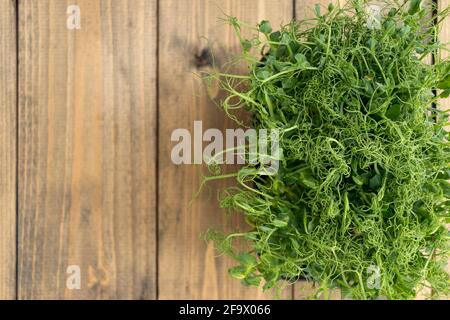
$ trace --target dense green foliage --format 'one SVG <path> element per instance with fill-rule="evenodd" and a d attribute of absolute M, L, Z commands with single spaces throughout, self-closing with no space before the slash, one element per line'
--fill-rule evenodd
<path fill-rule="evenodd" d="M 381 21 L 368 25 L 368 16 L 364 1 L 355 0 L 341 7 L 329 6 L 324 13 L 317 6 L 315 19 L 291 22 L 274 32 L 268 21 L 260 22 L 254 38 L 246 39 L 241 34 L 242 23 L 234 18 L 229 19 L 243 45 L 243 58 L 249 65 L 249 75 L 211 74 L 229 94 L 220 104 L 230 116 L 239 121 L 233 110 L 243 108 L 252 114 L 254 128 L 279 129 L 282 134 L 280 144 L 283 150 L 278 174 L 270 176 L 260 176 L 255 165 L 245 165 L 235 175 L 213 176 L 206 180 L 234 176 L 238 185 L 223 192 L 221 207 L 244 214 L 251 230 L 227 234 L 210 230 L 208 238 L 214 240 L 219 251 L 236 259 L 239 264 L 230 270 L 230 274 L 247 285 L 258 285 L 263 281 L 265 289 L 274 287 L 286 280 L 292 282 L 302 277 L 318 283 L 320 292 L 325 293 L 332 288 L 340 288 L 344 296 L 359 299 L 386 297 L 390 299 L 412 299 L 421 287 L 432 287 L 434 295 L 449 294 L 449 276 L 444 270 L 449 252 L 449 233 L 444 224 L 449 222 L 450 172 L 449 133 L 444 129 L 447 122 L 447 113 L 437 109 L 439 99 L 450 92 L 450 63 L 439 58 L 437 52 L 448 49 L 436 40 L 438 27 L 448 10 L 439 13 L 434 19 L 429 18 L 433 8 L 425 8 L 420 0 L 400 4 L 392 2 L 382 12 Z M 250 249 L 243 252 L 237 244 L 239 239 L 245 239 Z M 264 53 L 262 59 L 255 57 L 255 48 Z M 379 287 L 374 278 L 374 270 L 379 270 Z M 434 65 L 427 64 L 426 59 L 433 55 Z"/>

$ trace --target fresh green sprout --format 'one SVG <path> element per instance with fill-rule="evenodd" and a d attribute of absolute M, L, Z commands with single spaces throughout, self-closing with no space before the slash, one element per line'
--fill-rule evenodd
<path fill-rule="evenodd" d="M 450 278 L 445 270 L 449 249 L 449 233 L 445 226 L 449 222 L 450 186 L 450 156 L 449 133 L 444 129 L 448 122 L 448 111 L 438 110 L 439 99 L 450 95 L 450 62 L 439 58 L 439 52 L 448 51 L 448 46 L 436 40 L 440 25 L 448 13 L 448 8 L 431 17 L 434 7 L 425 7 L 420 0 L 407 1 L 403 3 L 388 1 L 382 11 L 380 28 L 370 28 L 367 23 L 366 1 L 354 0 L 341 7 L 332 5 L 323 13 L 317 6 L 315 19 L 290 22 L 274 32 L 268 21 L 260 22 L 255 38 L 247 39 L 241 34 L 242 23 L 230 16 L 229 22 L 235 30 L 243 49 L 242 59 L 249 64 L 249 74 L 211 73 L 206 77 L 219 81 L 228 96 L 219 103 L 228 116 L 243 125 L 236 110 L 244 109 L 252 115 L 252 126 L 257 129 L 290 129 L 282 134 L 280 144 L 283 154 L 278 173 L 272 176 L 260 176 L 252 165 L 245 166 L 235 173 L 206 177 L 205 180 L 235 178 L 237 186 L 224 190 L 221 199 L 221 208 L 242 213 L 250 227 L 250 231 L 225 234 L 211 230 L 206 237 L 215 242 L 219 251 L 234 258 L 239 264 L 229 270 L 232 277 L 239 279 L 246 285 L 259 286 L 263 281 L 265 289 L 276 287 L 285 281 L 294 282 L 301 277 L 319 283 L 319 293 L 338 287 L 344 297 L 359 299 L 412 299 L 422 288 L 431 288 L 432 297 L 448 295 Z M 375 265 L 379 271 L 379 287 L 373 288 L 368 281 L 368 269 Z M 243 252 L 238 239 L 244 239 L 250 249 Z M 431 55 L 436 62 L 431 65 L 424 60 Z M 263 53 L 262 59 L 254 56 L 255 49 Z"/>

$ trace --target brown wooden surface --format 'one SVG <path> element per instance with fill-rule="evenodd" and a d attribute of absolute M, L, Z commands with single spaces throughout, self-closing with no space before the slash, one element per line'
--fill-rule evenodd
<path fill-rule="evenodd" d="M 276 29 L 281 22 L 289 22 L 294 14 L 299 19 L 311 16 L 315 3 L 321 3 L 324 11 L 331 0 L 0 0 L 0 144 L 0 299 L 183 299 L 265 299 L 274 297 L 274 292 L 262 293 L 258 289 L 245 287 L 228 276 L 227 269 L 234 264 L 230 259 L 218 256 L 211 244 L 207 245 L 199 236 L 209 228 L 234 230 L 245 227 L 241 217 L 226 218 L 217 205 L 217 191 L 228 184 L 224 181 L 210 184 L 196 200 L 189 204 L 200 184 L 200 166 L 175 166 L 170 162 L 171 132 L 176 128 L 193 129 L 193 120 L 203 120 L 203 130 L 210 128 L 226 129 L 234 126 L 212 102 L 204 85 L 194 74 L 220 66 L 241 50 L 232 29 L 219 20 L 226 12 L 254 25 L 264 19 L 270 20 Z M 305 299 L 315 291 L 311 283 L 298 283 L 282 292 L 282 299 Z M 66 289 L 66 270 L 69 265 L 79 265 L 81 269 L 81 290 Z M 81 7 L 81 30 L 66 29 L 67 7 L 74 4 Z M 442 42 L 450 42 L 450 21 L 447 20 L 439 35 Z M 440 8 L 448 6 L 450 0 L 439 0 Z M 330 299 L 340 299 L 340 292 L 333 291 Z M 440 108 L 450 107 L 450 99 L 441 103 Z M 219 92 L 210 91 L 214 100 Z"/>
<path fill-rule="evenodd" d="M 75 1 L 49 0 L 24 0 L 20 3 L 19 74 L 19 111 L 20 123 L 19 146 L 19 237 L 18 278 L 20 299 L 66 298 L 95 299 L 152 299 L 156 297 L 155 161 L 156 127 L 156 1 L 138 0 L 76 0 L 82 12 L 81 30 L 66 29 L 67 7 Z M 66 290 L 66 270 L 69 265 L 79 265 L 81 269 L 81 290 Z"/>
<path fill-rule="evenodd" d="M 276 27 L 281 21 L 288 22 L 292 19 L 292 1 L 284 0 L 265 0 L 189 1 L 165 0 L 160 2 L 159 83 L 159 157 L 159 219 L 160 223 L 159 244 L 159 298 L 164 299 L 248 299 L 271 298 L 272 294 L 263 294 L 258 290 L 244 287 L 236 280 L 230 279 L 227 269 L 234 264 L 228 259 L 223 257 L 217 258 L 212 246 L 199 238 L 199 234 L 212 227 L 222 228 L 226 224 L 232 224 L 234 229 L 244 226 L 241 219 L 226 220 L 223 210 L 218 209 L 216 198 L 218 187 L 223 187 L 225 182 L 213 184 L 189 207 L 189 203 L 200 184 L 198 166 L 176 166 L 169 161 L 171 149 L 174 144 L 170 142 L 171 132 L 176 128 L 186 128 L 192 131 L 194 120 L 202 120 L 204 131 L 208 128 L 224 129 L 232 125 L 230 121 L 224 121 L 225 116 L 209 99 L 200 80 L 192 74 L 211 67 L 199 60 L 210 44 L 218 67 L 239 51 L 239 45 L 231 28 L 218 21 L 223 15 L 222 11 L 254 24 L 268 18 Z M 286 295 L 290 299 L 290 289 Z"/>
<path fill-rule="evenodd" d="M 0 0 L 0 7 L 0 119 L 0 299 L 14 299 L 16 294 L 16 202 L 16 124 L 17 120 L 16 115 L 17 78 L 16 77 L 16 14 L 15 1 Z"/>

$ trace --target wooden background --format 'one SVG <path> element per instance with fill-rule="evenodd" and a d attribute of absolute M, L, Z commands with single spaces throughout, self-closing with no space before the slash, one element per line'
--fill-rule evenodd
<path fill-rule="evenodd" d="M 214 191 L 224 183 L 213 184 L 190 206 L 193 193 L 199 186 L 199 166 L 174 166 L 170 160 L 170 134 L 174 128 L 192 128 L 194 120 L 203 120 L 204 128 L 224 128 L 233 126 L 210 101 L 201 82 L 193 73 L 211 68 L 211 51 L 218 66 L 239 51 L 239 45 L 231 29 L 218 21 L 224 12 L 255 24 L 264 19 L 270 20 L 274 26 L 292 19 L 307 17 L 315 3 L 328 4 L 326 0 L 80 0 L 0 0 L 0 299 L 266 299 L 274 296 L 241 286 L 239 282 L 228 277 L 227 270 L 232 264 L 227 258 L 216 257 L 213 248 L 198 237 L 210 227 L 228 225 L 244 225 L 236 218 L 229 221 L 217 207 Z M 67 7 L 74 4 L 81 8 L 81 30 L 67 30 Z M 81 290 L 66 289 L 68 265 L 79 265 L 81 269 Z M 312 291 L 309 284 L 300 283 L 286 289 L 282 298 L 302 299 Z M 441 35 L 448 42 L 450 35 L 450 25 L 448 21 Z M 440 0 L 440 6 L 449 6 L 449 0 Z M 340 298 L 337 291 L 332 298 Z"/>

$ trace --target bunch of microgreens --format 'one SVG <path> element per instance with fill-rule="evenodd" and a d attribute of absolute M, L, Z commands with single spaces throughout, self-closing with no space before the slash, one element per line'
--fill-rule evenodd
<path fill-rule="evenodd" d="M 235 18 L 228 18 L 243 46 L 242 58 L 250 65 L 248 74 L 215 73 L 208 76 L 219 80 L 227 95 L 220 104 L 229 116 L 241 123 L 234 110 L 245 109 L 252 115 L 252 127 L 256 129 L 277 129 L 281 132 L 280 145 L 283 151 L 278 172 L 274 175 L 262 175 L 257 165 L 247 164 L 235 173 L 207 177 L 205 181 L 234 177 L 238 185 L 223 191 L 221 207 L 244 214 L 251 230 L 227 234 L 209 230 L 207 237 L 215 242 L 219 251 L 234 258 L 239 264 L 229 270 L 230 274 L 247 285 L 257 286 L 261 284 L 267 289 L 302 278 L 318 283 L 318 293 L 326 294 L 330 289 L 339 288 L 344 297 L 359 299 L 387 298 L 392 299 L 413 299 L 419 290 L 430 287 L 434 297 L 449 294 L 449 276 L 445 271 L 449 249 L 449 233 L 444 224 L 449 222 L 450 172 L 450 151 L 447 112 L 439 110 L 439 99 L 450 95 L 450 62 L 439 58 L 439 52 L 447 51 L 446 45 L 437 40 L 439 25 L 446 16 L 449 8 L 440 12 L 417 1 L 387 2 L 377 20 L 367 12 L 366 1 L 354 0 L 343 6 L 330 5 L 324 13 L 316 6 L 314 19 L 291 22 L 274 32 L 268 20 L 261 22 L 253 39 L 245 39 L 240 32 L 243 24 Z M 242 251 L 239 239 L 244 239 L 250 249 Z M 252 54 L 256 48 L 262 52 L 262 59 Z M 435 64 L 426 63 L 432 55 Z"/>

